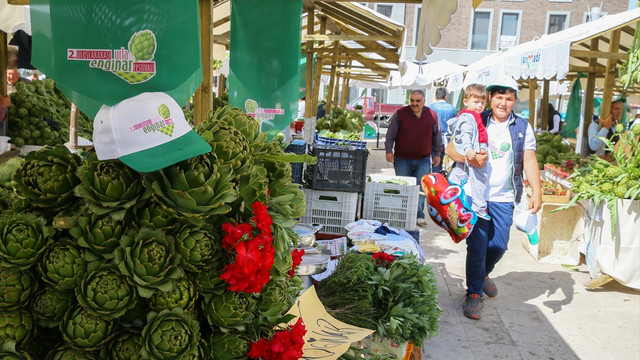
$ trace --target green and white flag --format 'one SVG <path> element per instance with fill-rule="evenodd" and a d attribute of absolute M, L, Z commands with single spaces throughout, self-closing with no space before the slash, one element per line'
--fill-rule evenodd
<path fill-rule="evenodd" d="M 58 88 L 87 115 L 93 118 L 103 104 L 111 106 L 144 92 L 163 92 L 169 94 L 179 105 L 184 105 L 202 82 L 198 0 L 137 1 L 123 0 L 96 1 L 56 0 L 32 0 L 30 9 L 33 35 L 32 63 L 41 71 L 56 81 Z"/>
<path fill-rule="evenodd" d="M 300 59 L 302 0 L 232 0 L 231 7 L 229 97 L 230 104 L 243 109 L 261 122 L 261 129 L 267 133 L 269 138 L 273 137 L 297 118 L 298 103 L 300 83 L 299 65 Z"/>

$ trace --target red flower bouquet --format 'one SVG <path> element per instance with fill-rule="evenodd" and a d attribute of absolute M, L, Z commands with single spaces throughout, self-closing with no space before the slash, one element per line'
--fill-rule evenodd
<path fill-rule="evenodd" d="M 270 341 L 263 338 L 252 344 L 251 348 L 247 355 L 251 358 L 255 359 L 272 360 L 294 360 L 299 359 L 303 356 L 304 336 L 307 332 L 301 318 L 298 318 L 297 322 L 292 326 L 286 329 L 275 332 Z"/>

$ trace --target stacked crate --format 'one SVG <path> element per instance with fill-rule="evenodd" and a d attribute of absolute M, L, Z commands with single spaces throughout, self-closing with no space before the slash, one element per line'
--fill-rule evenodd
<path fill-rule="evenodd" d="M 307 203 L 307 211 L 301 221 L 304 223 L 319 224 L 323 225 L 322 233 L 346 235 L 344 226 L 359 218 L 359 210 L 360 196 L 364 191 L 366 179 L 367 148 L 357 148 L 351 145 L 329 145 L 315 143 L 308 153 L 318 159 L 317 164 L 307 166 L 305 171 L 304 182 L 308 188 L 304 190 Z"/>
<path fill-rule="evenodd" d="M 373 174 L 368 176 L 371 181 L 366 183 L 366 187 L 364 193 L 363 218 L 368 219 L 377 220 L 387 224 L 392 227 L 409 231 L 415 231 L 417 227 L 416 223 L 420 185 L 415 185 L 416 179 L 413 177 L 389 176 Z M 391 183 L 384 183 L 393 179 L 405 181 L 408 185 L 402 185 Z"/>

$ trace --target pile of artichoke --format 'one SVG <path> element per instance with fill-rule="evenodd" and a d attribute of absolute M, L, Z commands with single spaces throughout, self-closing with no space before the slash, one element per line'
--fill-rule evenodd
<path fill-rule="evenodd" d="M 301 289 L 299 278 L 286 275 L 293 268 L 290 247 L 297 240 L 291 226 L 305 213 L 305 198 L 297 185 L 291 183 L 291 168 L 280 145 L 267 139 L 256 121 L 238 109 L 226 106 L 209 115 L 196 129 L 212 146 L 212 151 L 152 173 L 139 174 L 117 160 L 99 161 L 93 152 L 82 158 L 60 146 L 29 153 L 11 176 L 11 189 L 0 187 L 0 359 L 245 359 L 252 342 L 272 335 L 276 325 L 291 318 L 285 315 Z M 272 229 L 275 252 L 269 280 L 259 293 L 232 292 L 220 276 L 233 255 L 221 246 L 224 223 L 248 223 L 254 216 L 251 204 L 264 203 L 273 222 Z"/>

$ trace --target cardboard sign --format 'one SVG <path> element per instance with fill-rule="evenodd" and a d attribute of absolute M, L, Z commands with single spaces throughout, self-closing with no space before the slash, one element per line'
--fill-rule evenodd
<path fill-rule="evenodd" d="M 288 313 L 302 318 L 307 330 L 304 340 L 305 340 L 302 359 L 322 359 L 331 360 L 336 359 L 348 350 L 351 343 L 359 341 L 375 331 L 357 327 L 339 321 L 328 314 L 316 294 L 315 287 L 312 286 L 304 292 L 289 311 Z M 294 324 L 297 318 L 290 323 Z"/>

